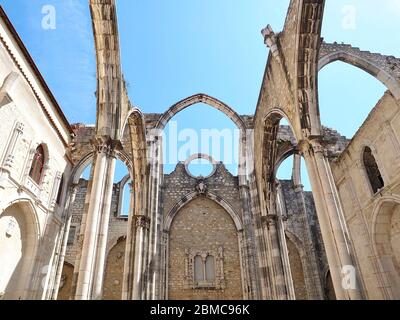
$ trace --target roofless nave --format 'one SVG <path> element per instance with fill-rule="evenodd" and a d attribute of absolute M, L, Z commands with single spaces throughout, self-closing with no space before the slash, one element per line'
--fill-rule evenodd
<path fill-rule="evenodd" d="M 177 103 L 163 114 L 147 114 L 132 106 L 127 96 L 121 68 L 115 0 L 90 0 L 97 59 L 97 117 L 95 127 L 69 124 L 3 10 L 1 10 L 0 47 L 0 123 L 0 246 L 0 294 L 3 299 L 306 299 L 400 299 L 400 127 L 400 59 L 360 50 L 349 45 L 324 43 L 321 37 L 324 0 L 291 0 L 283 32 L 275 33 L 270 26 L 263 30 L 264 39 L 270 51 L 255 115 L 240 116 L 230 107 L 217 99 L 204 94 L 196 94 Z M 227 115 L 240 130 L 238 177 L 229 173 L 224 165 L 203 154 L 195 155 L 187 161 L 200 157 L 213 161 L 213 171 L 209 177 L 195 177 L 187 171 L 187 163 L 179 163 L 171 174 L 163 174 L 161 131 L 172 117 L 184 109 L 196 103 L 205 103 Z M 318 71 L 338 59 L 370 73 L 388 89 L 351 141 L 322 126 L 319 115 L 318 96 Z M 275 174 L 282 161 L 292 155 L 294 159 L 292 180 L 278 181 Z M 121 215 L 122 189 L 132 180 L 129 218 Z M 129 171 L 129 176 L 114 184 L 115 159 L 123 160 Z M 313 192 L 305 192 L 301 186 L 300 160 L 305 160 Z M 88 164 L 92 164 L 89 181 L 80 178 Z M 290 126 L 279 126 L 281 119 L 286 119 Z"/>

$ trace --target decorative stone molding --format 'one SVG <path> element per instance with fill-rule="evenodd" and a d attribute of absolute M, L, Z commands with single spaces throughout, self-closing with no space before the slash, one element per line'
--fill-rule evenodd
<path fill-rule="evenodd" d="M 147 217 L 143 215 L 139 215 L 141 216 L 135 216 L 136 222 L 136 228 L 142 228 L 148 230 L 150 229 L 150 218 Z"/>
<path fill-rule="evenodd" d="M 205 182 L 203 181 L 205 180 L 200 180 L 196 187 L 196 190 L 199 194 L 204 195 L 207 193 L 208 188 Z"/>
<path fill-rule="evenodd" d="M 224 273 L 224 250 L 222 246 L 215 250 L 193 250 L 189 248 L 185 249 L 185 274 L 184 278 L 185 282 L 184 288 L 187 289 L 199 290 L 204 289 L 224 290 L 226 287 L 226 283 Z M 204 266 L 206 262 L 206 259 L 211 255 L 214 259 L 214 281 L 210 282 L 204 281 L 196 282 L 195 277 L 195 259 L 197 256 L 201 256 Z"/>
<path fill-rule="evenodd" d="M 23 134 L 25 125 L 21 122 L 17 122 L 15 125 L 11 138 L 6 151 L 4 160 L 3 165 L 2 167 L 8 171 L 12 169 L 14 161 L 15 155 L 15 150 L 18 143 L 19 137 Z"/>
<path fill-rule="evenodd" d="M 95 137 L 95 138 L 92 142 L 95 152 L 100 153 L 105 153 L 108 157 L 112 157 L 116 158 L 117 156 L 117 151 L 122 150 L 122 146 L 120 141 L 107 138 L 103 137 Z"/>
<path fill-rule="evenodd" d="M 267 227 L 268 228 L 272 226 L 276 226 L 277 220 L 278 220 L 278 216 L 274 214 L 268 214 L 264 216 L 261 216 L 261 219 L 262 225 Z"/>
<path fill-rule="evenodd" d="M 281 62 L 278 45 L 278 39 L 271 26 L 267 25 L 268 26 L 261 31 L 261 32 L 264 38 L 264 42 L 271 51 L 272 55 L 280 62 Z"/>

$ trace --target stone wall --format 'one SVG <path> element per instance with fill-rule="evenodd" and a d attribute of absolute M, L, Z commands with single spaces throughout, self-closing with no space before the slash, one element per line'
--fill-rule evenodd
<path fill-rule="evenodd" d="M 390 231 L 395 222 L 391 219 L 395 214 L 397 206 L 400 202 L 400 106 L 390 92 L 386 92 L 355 135 L 349 145 L 337 160 L 331 161 L 331 165 L 335 183 L 339 193 L 355 258 L 366 298 L 373 299 L 400 299 L 400 274 L 396 269 L 396 259 L 400 258 L 396 250 L 396 235 Z M 364 151 L 366 147 L 371 149 L 384 183 L 383 187 L 375 193 L 370 183 L 363 158 Z"/>
<path fill-rule="evenodd" d="M 182 208 L 177 214 L 173 222 L 170 232 L 168 278 L 168 298 L 172 300 L 216 300 L 214 299 L 225 300 L 230 299 L 237 300 L 243 298 L 242 292 L 241 275 L 240 256 L 238 244 L 238 235 L 234 224 L 230 216 L 223 208 L 213 201 L 206 198 L 201 197 L 192 201 Z M 218 253 L 221 246 L 223 249 L 223 266 L 224 288 L 195 288 L 191 285 L 186 285 L 185 271 L 186 265 L 186 251 L 197 252 L 211 252 L 216 259 L 215 253 Z M 189 264 L 191 268 L 194 268 L 192 260 Z M 215 268 L 219 267 L 215 264 Z M 193 272 L 189 274 L 193 276 Z"/>

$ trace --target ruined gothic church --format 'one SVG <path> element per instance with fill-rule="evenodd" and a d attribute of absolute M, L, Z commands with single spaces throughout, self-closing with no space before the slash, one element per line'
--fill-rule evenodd
<path fill-rule="evenodd" d="M 206 94 L 196 94 L 176 103 L 162 114 L 149 114 L 132 106 L 128 98 L 121 68 L 115 0 L 89 0 L 97 58 L 97 117 L 95 126 L 69 123 L 4 11 L 0 8 L 0 299 L 75 300 L 229 299 L 291 300 L 298 299 L 400 299 L 400 59 L 364 51 L 345 44 L 325 43 L 321 37 L 324 0 L 291 0 L 283 30 L 277 34 L 269 26 L 262 31 L 265 43 L 270 49 L 255 114 L 242 116 L 223 102 Z M 204 103 L 218 110 L 231 119 L 240 131 L 238 176 L 232 175 L 222 163 L 205 154 L 196 154 L 179 164 L 171 174 L 163 173 L 161 133 L 172 117 L 184 109 L 198 103 Z M 339 60 L 366 71 L 386 86 L 387 90 L 353 138 L 348 139 L 321 124 L 318 101 L 318 73 L 324 66 Z M 187 169 L 190 162 L 198 158 L 208 159 L 214 166 L 208 177 L 196 177 Z M 294 158 L 292 179 L 281 181 L 276 178 L 277 167 L 289 156 Z M 113 183 L 116 159 L 122 160 L 130 171 L 120 183 Z M 303 191 L 300 174 L 300 161 L 305 161 L 313 192 Z M 131 189 L 129 216 L 122 215 L 122 191 L 128 182 Z M 89 180 L 82 179 L 82 173 L 91 164 Z M 279 125 L 282 119 L 286 119 L 288 126 Z"/>

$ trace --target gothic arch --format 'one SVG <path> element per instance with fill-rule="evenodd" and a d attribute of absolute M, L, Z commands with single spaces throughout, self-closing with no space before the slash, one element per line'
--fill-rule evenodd
<path fill-rule="evenodd" d="M 206 192 L 205 194 L 201 194 L 198 192 L 192 192 L 184 197 L 175 204 L 165 217 L 164 222 L 164 230 L 169 232 L 173 221 L 177 213 L 186 205 L 193 200 L 203 196 L 215 202 L 225 209 L 228 213 L 232 219 L 238 232 L 243 230 L 243 227 L 241 219 L 238 213 L 223 199 L 217 195 L 210 192 Z"/>
<path fill-rule="evenodd" d="M 372 214 L 372 222 L 371 229 L 373 250 L 379 266 L 379 268 L 377 276 L 385 295 L 389 299 L 399 299 L 400 295 L 400 253 L 398 249 L 399 245 L 397 244 L 393 247 L 392 236 L 393 218 L 396 218 L 396 225 L 400 225 L 400 197 L 396 196 L 384 196 L 377 201 Z"/>
<path fill-rule="evenodd" d="M 294 6 L 298 6 L 295 19 L 297 24 L 296 33 L 296 44 L 295 57 L 296 61 L 295 70 L 296 85 L 295 90 L 298 103 L 298 110 L 300 118 L 301 129 L 308 135 L 318 135 L 321 130 L 318 108 L 318 55 L 321 38 L 321 33 L 325 2 L 320 0 L 312 0 L 308 1 L 292 1 Z"/>
<path fill-rule="evenodd" d="M 118 33 L 118 27 L 116 11 L 115 0 L 90 0 L 90 10 L 92 19 L 93 31 L 95 42 L 97 74 L 97 110 L 96 123 L 97 135 L 109 137 L 113 139 L 119 139 L 123 110 L 122 110 L 124 86 L 120 58 L 120 49 Z"/>
<path fill-rule="evenodd" d="M 146 178 L 147 172 L 147 152 L 146 133 L 144 116 L 140 110 L 134 107 L 128 114 L 126 119 L 122 128 L 121 135 L 122 139 L 126 138 L 125 137 L 126 131 L 129 133 L 129 138 L 127 142 L 122 141 L 126 150 L 127 155 L 131 155 L 131 163 L 129 167 L 132 169 L 132 178 L 135 184 L 143 184 Z M 139 186 L 143 189 L 143 185 Z"/>
<path fill-rule="evenodd" d="M 293 133 L 292 126 L 288 117 L 281 109 L 275 108 L 268 113 L 264 119 L 264 126 L 262 150 L 262 169 L 263 184 L 260 189 L 262 192 L 262 196 L 266 202 L 267 206 L 270 205 L 271 196 L 270 195 L 275 187 L 275 176 L 277 168 L 281 162 L 278 161 L 282 161 L 294 151 L 293 145 L 288 145 L 282 149 L 278 145 L 277 141 L 279 129 L 280 128 L 279 124 L 282 118 L 286 118 Z"/>
<path fill-rule="evenodd" d="M 366 72 L 374 77 L 387 87 L 396 99 L 396 100 L 400 100 L 400 81 L 393 70 L 391 73 L 388 62 L 382 59 L 383 56 L 379 54 L 374 54 L 367 52 L 361 52 L 358 48 L 354 48 L 348 45 L 340 45 L 323 43 L 321 47 L 318 69 L 319 71 L 329 64 L 338 61 L 340 61 L 358 68 Z M 386 57 L 387 60 L 390 57 Z"/>
<path fill-rule="evenodd" d="M 0 294 L 6 299 L 27 299 L 29 292 L 30 282 L 35 271 L 35 261 L 40 238 L 40 231 L 38 219 L 36 211 L 31 201 L 26 199 L 18 199 L 9 204 L 0 214 L 0 227 L 2 231 L 1 237 L 6 237 L 2 240 L 3 246 L 0 252 L 0 260 L 4 262 L 2 265 L 0 275 Z M 12 252 L 7 251 L 11 248 Z"/>
<path fill-rule="evenodd" d="M 222 112 L 223 113 L 236 124 L 237 127 L 244 132 L 246 128 L 245 124 L 239 115 L 230 107 L 226 104 L 215 98 L 205 94 L 200 93 L 189 97 L 182 100 L 175 104 L 166 111 L 160 118 L 156 126 L 156 129 L 162 131 L 165 127 L 168 122 L 177 114 L 181 111 L 195 104 L 199 103 L 203 103 Z"/>

